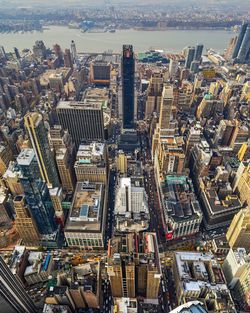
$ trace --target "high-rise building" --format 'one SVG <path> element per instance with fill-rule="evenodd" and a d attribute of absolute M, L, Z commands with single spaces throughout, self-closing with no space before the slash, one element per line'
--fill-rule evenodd
<path fill-rule="evenodd" d="M 39 167 L 42 179 L 48 184 L 48 187 L 55 187 L 60 185 L 57 171 L 54 159 L 52 153 L 50 149 L 47 131 L 44 124 L 43 119 L 41 114 L 35 113 L 29 113 L 25 115 L 24 120 L 25 126 L 27 130 L 33 149 L 36 155 L 36 157 Z"/>
<path fill-rule="evenodd" d="M 127 156 L 125 154 L 121 149 L 119 152 L 118 150 L 118 154 L 116 158 L 116 166 L 118 171 L 122 174 L 126 174 L 127 172 Z"/>
<path fill-rule="evenodd" d="M 11 161 L 8 168 L 3 176 L 3 181 L 4 179 L 5 184 L 10 191 L 13 196 L 20 195 L 24 194 L 23 193 L 23 188 L 20 181 L 21 173 L 20 169 L 19 168 L 16 163 L 16 162 Z"/>
<path fill-rule="evenodd" d="M 15 46 L 14 48 L 14 52 L 17 59 L 20 59 L 21 57 L 19 51 Z"/>
<path fill-rule="evenodd" d="M 65 49 L 64 58 L 64 65 L 65 67 L 72 68 L 73 66 L 73 64 L 70 50 L 69 49 Z"/>
<path fill-rule="evenodd" d="M 71 52 L 73 60 L 73 63 L 75 63 L 77 57 L 77 53 L 76 46 L 74 40 L 72 40 L 71 43 Z"/>
<path fill-rule="evenodd" d="M 47 51 L 43 41 L 36 41 L 34 46 L 33 47 L 33 52 L 36 58 L 37 57 L 43 59 L 46 57 Z"/>
<path fill-rule="evenodd" d="M 92 83 L 99 85 L 109 85 L 111 77 L 111 64 L 104 60 L 101 60 L 97 59 L 91 63 L 90 66 L 90 79 Z"/>
<path fill-rule="evenodd" d="M 250 235 L 250 209 L 248 208 L 244 208 L 239 211 L 234 217 L 227 232 L 226 237 L 231 248 L 244 248 L 249 251 L 250 251 L 250 239 L 249 241 Z"/>
<path fill-rule="evenodd" d="M 202 54 L 204 46 L 202 45 L 204 44 L 197 44 L 195 50 L 194 60 L 197 61 L 201 61 Z"/>
<path fill-rule="evenodd" d="M 68 130 L 77 148 L 78 148 L 82 140 L 104 140 L 105 135 L 104 130 L 104 115 L 102 105 L 102 103 L 95 103 L 92 101 L 77 102 L 75 101 L 60 101 L 57 107 L 57 111 L 59 122 L 62 126 L 64 130 Z"/>
<path fill-rule="evenodd" d="M 7 169 L 10 162 L 12 158 L 12 152 L 9 145 L 5 143 L 0 143 L 0 175 L 4 175 L 4 174 Z"/>
<path fill-rule="evenodd" d="M 13 202 L 16 214 L 15 223 L 16 229 L 20 237 L 25 245 L 38 245 L 39 239 L 39 233 L 35 222 L 29 210 L 29 208 L 25 200 L 25 196 L 16 196 Z"/>
<path fill-rule="evenodd" d="M 245 35 L 248 24 L 247 23 L 243 23 L 241 27 L 239 35 L 237 39 L 237 41 L 235 45 L 234 50 L 232 54 L 232 59 L 238 58 L 237 57 L 242 44 L 243 39 Z"/>
<path fill-rule="evenodd" d="M 193 47 L 188 47 L 187 50 L 186 58 L 185 63 L 185 68 L 191 69 L 190 68 L 191 64 L 194 59 L 195 55 L 195 48 Z"/>
<path fill-rule="evenodd" d="M 92 182 L 101 182 L 106 184 L 108 180 L 108 173 L 109 165 L 108 161 L 107 148 L 104 143 L 94 142 L 88 143 L 90 144 L 85 143 L 80 145 L 76 157 L 76 161 L 74 166 L 77 180 L 79 182 L 87 181 Z"/>
<path fill-rule="evenodd" d="M 3 46 L 0 46 L 0 59 L 4 59 L 5 61 L 6 57 L 6 54 L 5 50 Z"/>
<path fill-rule="evenodd" d="M 18 277 L 14 275 L 8 267 L 4 260 L 0 256 L 0 309 L 1 313 L 36 313 L 38 309 L 35 306 L 31 299 L 26 292 L 23 285 Z"/>
<path fill-rule="evenodd" d="M 163 74 L 159 71 L 155 71 L 154 73 L 153 71 L 148 88 L 147 93 L 148 95 L 146 103 L 145 114 L 145 118 L 149 118 L 152 116 L 153 112 L 155 112 L 159 113 L 160 111 L 160 106 L 162 94 L 163 87 L 163 83 L 164 79 L 163 78 Z"/>
<path fill-rule="evenodd" d="M 250 54 L 250 23 L 247 28 L 241 44 L 237 58 L 237 60 L 241 63 L 245 63 Z"/>
<path fill-rule="evenodd" d="M 190 71 L 195 74 L 199 72 L 199 68 L 200 62 L 195 60 L 191 62 Z"/>
<path fill-rule="evenodd" d="M 60 178 L 63 190 L 67 192 L 71 192 L 74 190 L 75 182 L 74 164 L 75 160 L 75 146 L 72 141 L 72 139 L 68 132 L 69 131 L 64 131 L 60 125 L 54 125 L 49 132 L 49 143 L 55 154 L 56 159 L 56 163 Z"/>
<path fill-rule="evenodd" d="M 179 64 L 178 60 L 170 59 L 169 71 L 169 75 L 171 79 L 174 79 L 176 77 L 178 70 L 178 64 Z"/>
<path fill-rule="evenodd" d="M 40 234 L 49 234 L 53 233 L 56 229 L 54 218 L 54 210 L 51 201 L 48 188 L 45 182 L 41 179 L 41 175 L 39 170 L 39 166 L 33 149 L 23 149 L 17 158 L 17 162 L 21 170 L 22 174 L 20 180 L 23 187 L 26 200 L 28 206 L 31 214 L 36 223 L 36 225 Z"/>
<path fill-rule="evenodd" d="M 249 312 L 250 310 L 249 296 L 250 276 L 250 255 L 247 255 L 245 248 L 239 248 L 236 250 L 230 249 L 226 258 L 223 264 L 223 269 L 228 285 L 229 289 L 231 289 L 232 294 L 234 298 L 238 300 L 241 308 L 245 312 Z"/>
<path fill-rule="evenodd" d="M 173 87 L 171 86 L 164 86 L 162 94 L 161 104 L 160 108 L 160 112 L 159 123 L 160 129 L 169 129 L 170 127 L 170 123 L 173 118 L 173 99 L 174 101 L 173 94 Z"/>
<path fill-rule="evenodd" d="M 159 254 L 157 240 L 155 233 L 145 232 L 147 233 L 134 233 L 112 238 L 109 242 L 108 268 L 107 271 L 108 273 L 113 297 L 134 297 L 141 296 L 145 298 L 150 302 L 150 301 L 158 298 L 159 287 L 161 278 L 161 266 L 158 258 Z"/>
<path fill-rule="evenodd" d="M 134 128 L 135 103 L 135 59 L 132 45 L 123 45 L 122 59 L 121 64 L 122 91 L 122 100 L 123 122 L 123 129 L 129 129 Z"/>

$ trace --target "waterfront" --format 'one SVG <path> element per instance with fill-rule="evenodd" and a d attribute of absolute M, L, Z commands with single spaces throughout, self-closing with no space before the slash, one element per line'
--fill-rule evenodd
<path fill-rule="evenodd" d="M 113 50 L 115 52 L 120 52 L 122 44 L 126 43 L 133 44 L 137 52 L 144 51 L 150 48 L 158 49 L 162 49 L 168 52 L 180 52 L 186 45 L 194 45 L 199 42 L 203 43 L 206 48 L 212 48 L 218 51 L 223 52 L 227 47 L 231 37 L 236 36 L 233 32 L 222 30 L 176 30 L 154 31 L 121 30 L 114 33 L 105 32 L 87 33 L 83 33 L 78 29 L 70 29 L 66 27 L 58 26 L 51 26 L 42 32 L 35 31 L 31 33 L 0 33 L 0 45 L 4 46 L 6 51 L 12 51 L 14 46 L 20 49 L 28 48 L 31 49 L 36 40 L 43 40 L 46 46 L 51 47 L 56 43 L 60 44 L 62 48 L 68 48 L 72 39 L 76 42 L 77 50 L 80 52 L 102 52 L 109 49 Z"/>

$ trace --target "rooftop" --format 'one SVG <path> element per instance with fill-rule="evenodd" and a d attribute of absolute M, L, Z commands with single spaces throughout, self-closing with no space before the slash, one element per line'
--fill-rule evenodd
<path fill-rule="evenodd" d="M 199 301 L 190 301 L 192 302 L 188 302 L 178 307 L 171 311 L 169 312 L 172 313 L 205 313 L 207 312 Z"/>
<path fill-rule="evenodd" d="M 75 110 L 73 109 L 84 110 L 101 110 L 102 108 L 102 103 L 93 102 L 79 101 L 60 101 L 57 106 L 57 110 L 70 109 Z"/>
<path fill-rule="evenodd" d="M 103 210 L 104 187 L 105 186 L 101 183 L 78 182 L 76 186 L 75 192 L 71 208 L 66 227 L 66 231 L 86 232 L 91 231 L 96 232 L 100 232 L 102 220 Z"/>
<path fill-rule="evenodd" d="M 195 195 L 191 179 L 189 177 L 182 175 L 176 176 L 178 175 L 168 175 L 165 178 L 165 182 L 162 184 L 161 188 L 163 196 L 164 205 L 164 209 L 166 217 L 170 217 L 177 222 L 186 219 L 196 218 L 201 216 L 201 211 L 199 203 Z"/>
<path fill-rule="evenodd" d="M 20 165 L 26 166 L 30 165 L 35 155 L 34 150 L 32 149 L 25 148 L 27 149 L 23 149 L 20 153 L 17 158 L 17 162 L 19 166 Z"/>

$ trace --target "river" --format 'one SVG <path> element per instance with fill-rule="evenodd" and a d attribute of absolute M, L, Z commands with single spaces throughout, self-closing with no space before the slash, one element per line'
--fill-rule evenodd
<path fill-rule="evenodd" d="M 20 49 L 28 48 L 31 49 L 36 40 L 43 40 L 47 47 L 51 47 L 57 42 L 63 49 L 70 47 L 71 40 L 75 41 L 78 52 L 102 52 L 109 49 L 113 50 L 115 52 L 120 52 L 121 50 L 122 44 L 132 44 L 134 47 L 136 52 L 143 52 L 150 48 L 158 49 L 162 49 L 168 52 L 180 52 L 186 45 L 194 45 L 197 43 L 203 43 L 206 48 L 212 48 L 222 53 L 227 47 L 231 37 L 235 36 L 232 32 L 224 30 L 176 30 L 154 31 L 120 30 L 113 33 L 106 32 L 88 33 L 83 33 L 78 29 L 69 29 L 68 27 L 58 26 L 50 26 L 49 29 L 45 29 L 43 32 L 11 33 L 0 34 L 0 45 L 4 46 L 6 51 L 13 51 L 13 47 Z"/>

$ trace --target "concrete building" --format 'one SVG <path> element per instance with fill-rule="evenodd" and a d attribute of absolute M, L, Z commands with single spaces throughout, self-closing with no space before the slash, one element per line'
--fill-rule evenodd
<path fill-rule="evenodd" d="M 143 177 L 132 177 L 126 178 L 121 178 L 119 184 L 116 191 L 115 206 L 115 210 L 116 230 L 119 232 L 132 232 L 136 231 L 138 232 L 147 229 L 149 225 L 149 220 L 150 218 L 148 206 L 148 198 L 145 190 L 143 184 Z"/>
<path fill-rule="evenodd" d="M 75 191 L 71 207 L 65 229 L 65 235 L 67 242 L 70 247 L 78 247 L 82 249 L 90 250 L 95 249 L 100 250 L 104 248 L 104 236 L 106 224 L 107 189 L 103 183 L 78 182 Z"/>
<path fill-rule="evenodd" d="M 226 226 L 230 224 L 234 216 L 242 207 L 242 203 L 237 195 L 233 191 L 232 187 L 229 181 L 229 172 L 222 166 L 218 166 L 212 178 L 212 173 L 209 178 L 205 176 L 199 178 L 199 192 L 203 211 L 205 228 L 212 229 Z"/>
<path fill-rule="evenodd" d="M 4 175 L 4 174 L 7 169 L 12 158 L 12 152 L 9 145 L 5 144 L 0 142 L 0 174 L 1 176 Z"/>
<path fill-rule="evenodd" d="M 60 125 L 56 125 L 50 129 L 49 134 L 49 139 L 50 145 L 53 150 L 55 154 L 56 163 L 63 190 L 67 192 L 73 192 L 75 185 L 76 179 L 74 170 L 75 154 L 76 154 L 75 150 L 75 146 L 72 141 L 72 139 L 68 132 L 63 130 Z"/>
<path fill-rule="evenodd" d="M 105 184 L 108 182 L 109 168 L 107 149 L 106 144 L 98 142 L 93 142 L 89 143 L 82 143 L 79 147 L 76 157 L 76 161 L 74 166 L 75 170 L 76 177 L 78 182 L 88 181 L 91 182 L 101 182 Z"/>
<path fill-rule="evenodd" d="M 243 162 L 240 166 L 236 174 L 236 178 L 234 186 L 234 190 L 235 190 L 238 192 L 240 199 L 244 205 L 250 206 L 250 167 L 247 162 Z"/>
<path fill-rule="evenodd" d="M 82 140 L 104 140 L 105 137 L 104 126 L 105 117 L 103 112 L 102 103 L 97 103 L 85 101 L 81 102 L 71 101 L 60 101 L 57 107 L 57 111 L 59 122 L 62 126 L 64 130 L 68 130 L 72 137 L 77 149 L 78 148 Z"/>
<path fill-rule="evenodd" d="M 154 304 L 156 299 L 158 299 L 158 295 L 161 278 L 161 266 L 159 260 L 159 256 L 157 239 L 155 233 L 149 233 L 146 232 L 142 233 L 137 233 L 124 235 L 110 239 L 108 249 L 108 266 L 107 270 L 111 286 L 111 290 L 113 297 L 126 297 L 130 298 L 141 297 L 146 298 L 148 302 L 153 301 Z"/>
<path fill-rule="evenodd" d="M 110 84 L 111 74 L 111 64 L 101 58 L 97 57 L 90 65 L 90 79 L 91 83 L 98 85 L 108 85 Z"/>
<path fill-rule="evenodd" d="M 39 243 L 40 236 L 37 228 L 36 223 L 31 214 L 28 206 L 25 200 L 25 196 L 16 196 L 13 203 L 14 205 L 16 215 L 15 222 L 16 229 L 22 241 L 25 245 L 29 245 L 34 246 L 38 245 Z"/>
<path fill-rule="evenodd" d="M 233 301 L 228 288 L 226 282 L 222 269 L 218 262 L 214 259 L 212 254 L 208 253 L 188 252 L 175 252 L 174 263 L 174 278 L 175 280 L 178 305 L 184 304 L 190 301 L 197 301 L 201 302 L 207 311 L 218 312 L 236 312 Z"/>
<path fill-rule="evenodd" d="M 101 297 L 102 293 L 101 288 L 101 278 L 100 263 L 98 262 L 91 261 L 86 263 L 77 265 L 63 272 L 58 273 L 57 278 L 57 286 L 53 286 L 48 292 L 45 301 L 47 304 L 58 305 L 66 304 L 73 312 L 84 309 L 100 309 L 101 304 L 102 300 Z"/>
<path fill-rule="evenodd" d="M 127 157 L 125 153 L 121 150 L 120 151 L 119 149 L 118 154 L 116 157 L 116 167 L 118 171 L 122 174 L 126 174 L 127 172 Z"/>
<path fill-rule="evenodd" d="M 179 175 L 167 175 L 164 182 L 161 185 L 159 190 L 160 194 L 161 205 L 163 212 L 163 220 L 166 236 L 168 240 L 174 239 L 181 238 L 185 236 L 195 235 L 199 230 L 203 215 L 198 201 L 195 195 L 193 185 L 191 179 L 186 176 Z"/>
<path fill-rule="evenodd" d="M 250 235 L 250 210 L 249 208 L 245 208 L 243 209 L 242 209 L 234 216 L 229 228 L 226 234 L 226 237 L 231 248 L 235 249 L 236 248 L 244 248 L 248 251 L 250 252 L 250 239 L 249 241 Z"/>
<path fill-rule="evenodd" d="M 33 285 L 42 282 L 47 281 L 52 271 L 53 265 L 54 263 L 52 254 L 50 252 L 46 255 L 41 252 L 35 252 L 31 251 L 29 254 L 28 259 L 28 264 L 24 272 L 24 278 L 27 284 L 29 285 Z"/>
<path fill-rule="evenodd" d="M 159 113 L 160 111 L 161 98 L 162 94 L 164 78 L 163 79 L 163 74 L 159 71 L 154 71 L 152 74 L 147 91 L 147 98 L 145 110 L 145 118 L 150 118 L 153 113 L 154 112 L 155 112 Z"/>
<path fill-rule="evenodd" d="M 3 180 L 6 186 L 10 191 L 13 196 L 20 195 L 22 195 L 24 191 L 21 183 L 20 180 L 21 175 L 22 175 L 20 170 L 15 162 L 10 162 L 8 169 L 6 170 L 4 175 L 3 176 Z"/>
<path fill-rule="evenodd" d="M 250 308 L 249 296 L 250 280 L 250 255 L 247 255 L 245 248 L 239 248 L 235 250 L 230 249 L 230 250 L 223 264 L 223 269 L 228 285 L 229 289 L 232 290 L 233 297 L 239 302 L 241 307 L 245 312 L 249 312 Z"/>
<path fill-rule="evenodd" d="M 133 298 L 126 298 L 122 297 L 124 298 L 114 298 L 114 304 L 112 309 L 112 313 L 136 313 L 138 312 L 137 299 Z"/>

